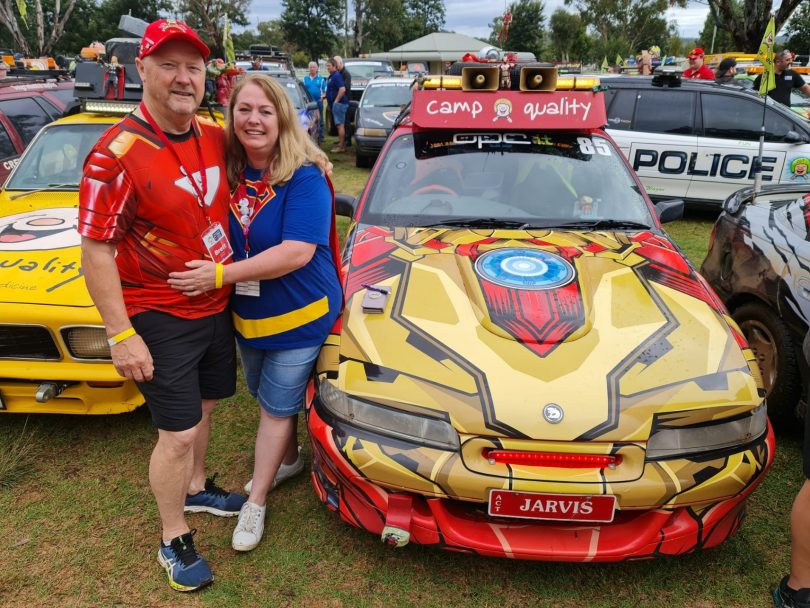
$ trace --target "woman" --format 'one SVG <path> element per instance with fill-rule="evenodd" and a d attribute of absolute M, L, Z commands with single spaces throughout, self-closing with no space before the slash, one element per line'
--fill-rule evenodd
<path fill-rule="evenodd" d="M 282 461 L 291 464 L 297 460 L 296 422 L 315 359 L 342 307 L 342 292 L 330 243 L 333 216 L 332 193 L 324 173 L 329 163 L 324 153 L 311 142 L 299 125 L 296 112 L 285 90 L 272 78 L 258 73 L 246 75 L 235 87 L 230 99 L 226 132 L 226 164 L 231 193 L 230 235 L 234 252 L 233 263 L 222 265 L 200 260 L 186 264 L 193 270 L 170 275 L 170 284 L 191 296 L 227 284 L 235 284 L 232 311 L 248 390 L 261 405 L 251 492 L 241 512 L 232 539 L 233 548 L 242 552 L 253 549 L 262 538 L 266 508 L 266 496 Z"/>

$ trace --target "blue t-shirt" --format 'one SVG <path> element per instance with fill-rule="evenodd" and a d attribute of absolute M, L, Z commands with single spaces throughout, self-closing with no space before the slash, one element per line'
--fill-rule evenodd
<path fill-rule="evenodd" d="M 312 258 L 305 266 L 278 278 L 260 281 L 260 297 L 234 294 L 232 300 L 232 312 L 238 340 L 248 346 L 261 349 L 293 349 L 319 345 L 324 342 L 340 312 L 342 304 L 342 293 L 329 244 L 332 208 L 331 193 L 325 178 L 315 165 L 306 165 L 297 169 L 289 183 L 267 186 L 261 182 L 262 172 L 248 167 L 245 174 L 248 197 L 261 192 L 249 226 L 249 255 L 253 256 L 288 239 L 317 244 L 316 250 Z M 235 262 L 245 258 L 245 240 L 242 225 L 232 205 L 230 217 L 230 230 Z"/>
<path fill-rule="evenodd" d="M 326 89 L 326 81 L 321 75 L 315 74 L 317 75 L 313 78 L 308 75 L 303 78 L 304 85 L 313 101 L 319 101 Z"/>
<path fill-rule="evenodd" d="M 345 82 L 339 71 L 335 71 L 330 76 L 327 82 L 326 96 L 330 107 L 334 102 L 340 88 L 345 87 Z M 348 103 L 347 95 L 345 92 L 344 95 L 338 103 Z"/>

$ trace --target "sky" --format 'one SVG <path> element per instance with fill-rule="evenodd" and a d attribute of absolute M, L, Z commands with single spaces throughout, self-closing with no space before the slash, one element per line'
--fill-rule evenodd
<path fill-rule="evenodd" d="M 502 15 L 509 2 L 504 0 L 445 0 L 445 24 L 447 30 L 485 40 L 491 31 L 489 25 L 496 16 Z M 678 31 L 682 38 L 697 38 L 703 26 L 708 10 L 708 5 L 705 1 L 690 1 L 685 9 L 671 9 L 666 12 L 668 20 L 677 22 Z M 250 15 L 251 27 L 254 28 L 258 22 L 279 18 L 281 10 L 281 0 L 252 0 Z M 547 21 L 556 8 L 564 7 L 564 0 L 545 0 L 546 14 Z"/>

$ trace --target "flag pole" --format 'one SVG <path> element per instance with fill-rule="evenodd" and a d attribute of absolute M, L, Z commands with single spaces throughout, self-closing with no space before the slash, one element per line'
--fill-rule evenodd
<path fill-rule="evenodd" d="M 757 56 L 764 68 L 760 81 L 759 94 L 762 98 L 763 108 L 760 132 L 758 155 L 754 160 L 754 184 L 753 195 L 755 200 L 761 189 L 762 175 L 762 159 L 764 150 L 765 128 L 767 104 L 767 95 L 769 91 L 775 88 L 774 55 L 773 50 L 775 35 L 775 24 L 773 15 L 771 15 L 762 40 Z"/>

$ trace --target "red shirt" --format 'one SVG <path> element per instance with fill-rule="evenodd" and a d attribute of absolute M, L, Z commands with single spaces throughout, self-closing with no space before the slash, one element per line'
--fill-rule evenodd
<path fill-rule="evenodd" d="M 695 70 L 688 68 L 683 74 L 683 78 L 694 79 L 715 80 L 715 75 L 712 69 L 704 64 L 699 69 Z"/>
<path fill-rule="evenodd" d="M 210 222 L 219 222 L 227 235 L 229 190 L 224 167 L 224 132 L 215 122 L 197 117 L 190 132 L 182 136 L 168 135 L 174 149 L 190 172 L 198 175 L 202 166 L 196 140 L 198 137 L 205 165 L 207 184 L 204 210 L 194 189 L 172 150 L 165 146 L 146 122 L 130 115 L 112 127 L 101 137 L 86 159 L 80 188 L 79 233 L 85 237 L 118 245 L 116 260 L 128 316 L 148 310 L 157 310 L 188 319 L 199 318 L 220 312 L 227 307 L 231 289 L 223 288 L 192 297 L 171 288 L 167 282 L 169 272 L 186 270 L 185 261 L 210 258 L 201 236 Z"/>

